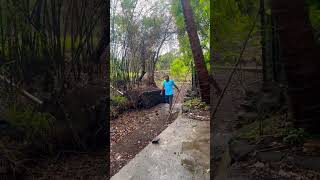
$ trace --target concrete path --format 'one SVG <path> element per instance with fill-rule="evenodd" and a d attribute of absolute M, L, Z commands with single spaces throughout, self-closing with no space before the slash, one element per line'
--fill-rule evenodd
<path fill-rule="evenodd" d="M 159 144 L 150 144 L 147 146 L 134 158 L 115 175 L 110 180 L 188 180 L 210 180 L 210 139 L 210 126 L 209 121 L 199 121 L 185 118 L 179 115 L 177 119 L 171 124 L 158 136 L 160 139 Z"/>

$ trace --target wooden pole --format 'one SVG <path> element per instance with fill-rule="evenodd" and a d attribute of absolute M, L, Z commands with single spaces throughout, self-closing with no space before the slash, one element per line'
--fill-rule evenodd
<path fill-rule="evenodd" d="M 34 96 L 28 92 L 20 88 L 13 82 L 12 82 L 4 76 L 0 75 L 0 80 L 1 80 L 14 87 L 18 89 L 21 94 L 30 100 L 38 104 L 43 105 L 43 101 L 38 98 Z"/>

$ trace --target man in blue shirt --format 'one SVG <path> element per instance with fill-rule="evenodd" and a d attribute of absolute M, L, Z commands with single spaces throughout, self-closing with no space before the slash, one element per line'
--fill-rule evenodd
<path fill-rule="evenodd" d="M 172 108 L 173 95 L 174 93 L 173 86 L 179 91 L 180 91 L 178 87 L 176 85 L 173 80 L 170 80 L 168 74 L 167 76 L 166 74 L 165 79 L 163 82 L 162 90 L 160 94 L 161 95 L 163 95 L 163 91 L 165 91 L 165 95 L 167 103 L 169 103 L 170 107 L 169 108 L 169 112 L 171 112 Z"/>

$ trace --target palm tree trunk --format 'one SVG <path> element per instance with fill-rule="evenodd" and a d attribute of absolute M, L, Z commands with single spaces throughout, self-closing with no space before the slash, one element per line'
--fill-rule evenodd
<path fill-rule="evenodd" d="M 188 34 L 192 52 L 199 81 L 201 100 L 209 104 L 210 102 L 210 92 L 209 75 L 208 71 L 206 67 L 202 50 L 195 23 L 193 16 L 192 9 L 189 0 L 181 0 L 183 12 L 185 19 L 186 29 Z M 210 80 L 214 81 L 216 80 L 212 79 Z"/>
<path fill-rule="evenodd" d="M 276 29 L 279 33 L 281 53 L 282 57 L 281 58 L 284 64 L 288 83 L 288 92 L 290 109 L 295 120 L 295 126 L 307 129 L 310 132 L 320 132 L 319 126 L 320 104 L 319 106 L 320 98 L 320 58 L 318 53 L 320 49 L 317 46 L 314 40 L 312 29 L 310 24 L 305 0 L 272 0 L 272 14 L 275 20 Z"/>

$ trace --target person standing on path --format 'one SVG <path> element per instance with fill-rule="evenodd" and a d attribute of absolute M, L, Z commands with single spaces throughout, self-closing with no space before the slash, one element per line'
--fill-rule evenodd
<path fill-rule="evenodd" d="M 162 90 L 160 94 L 161 95 L 163 95 L 163 90 L 165 93 L 166 102 L 169 103 L 170 107 L 169 105 L 169 111 L 170 113 L 172 109 L 173 97 L 174 93 L 173 86 L 179 91 L 180 91 L 178 87 L 176 85 L 173 80 L 170 80 L 168 74 L 167 76 L 166 74 L 165 79 L 163 82 Z"/>

